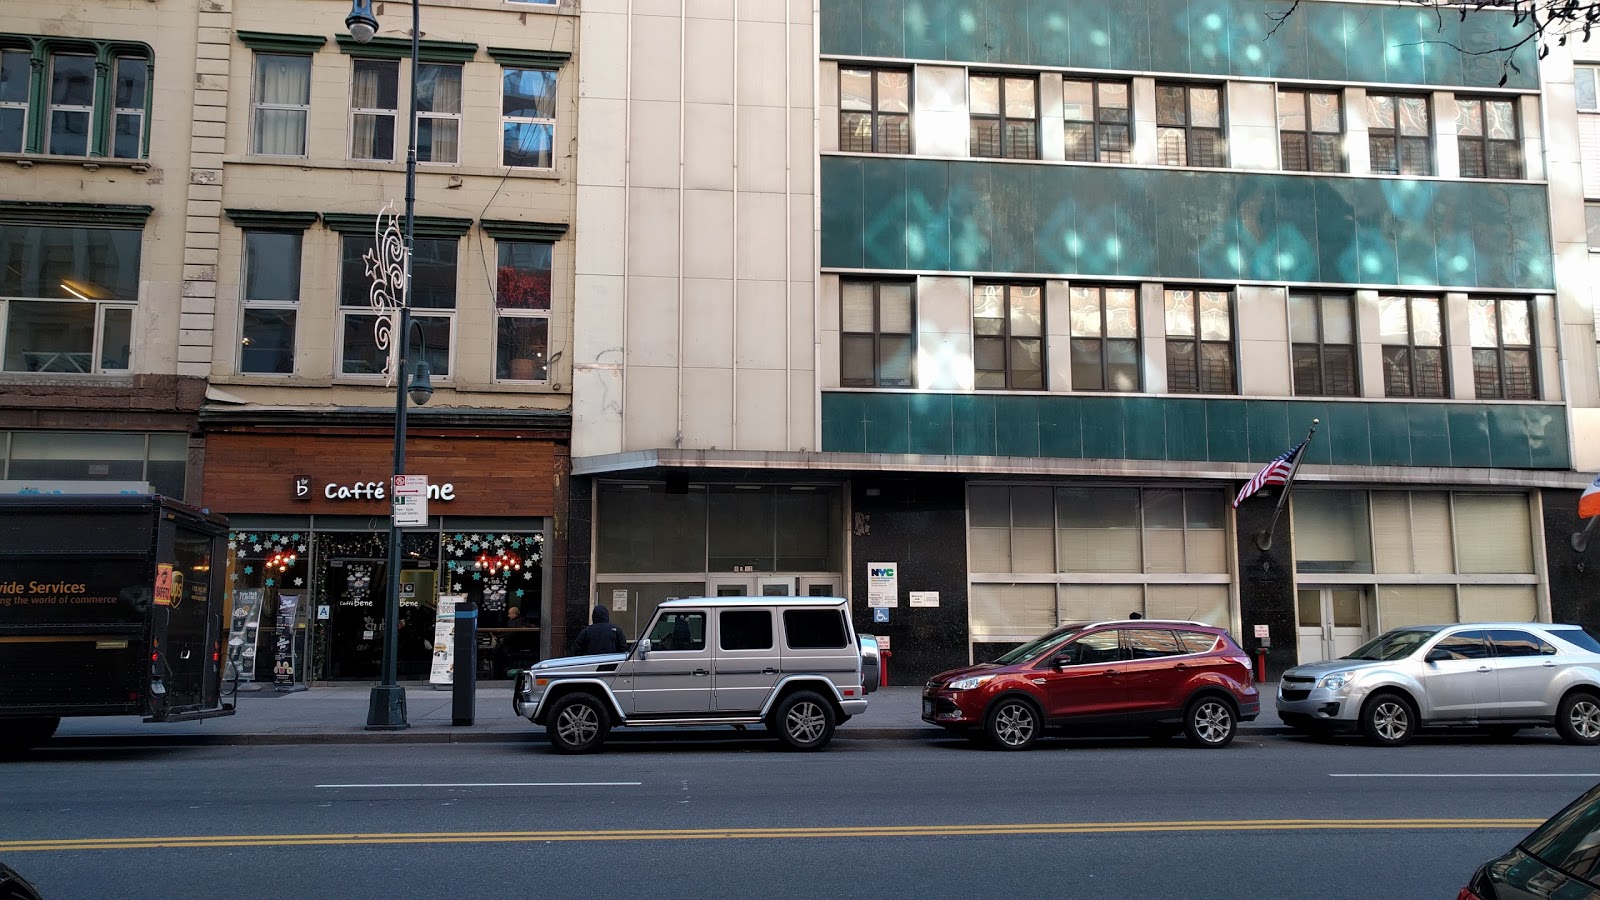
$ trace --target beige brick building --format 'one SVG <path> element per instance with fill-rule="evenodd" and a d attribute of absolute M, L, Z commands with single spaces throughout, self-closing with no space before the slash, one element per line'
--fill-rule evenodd
<path fill-rule="evenodd" d="M 377 671 L 385 556 L 394 392 L 386 381 L 365 263 L 380 210 L 403 210 L 410 72 L 410 7 L 378 8 L 379 35 L 360 45 L 344 31 L 347 4 L 160 0 L 67 7 L 13 4 L 0 14 L 0 269 L 0 357 L 0 475 L 12 489 L 157 489 L 229 515 L 238 532 L 232 600 L 248 613 L 263 678 L 279 664 L 270 630 L 287 599 L 295 617 L 290 664 L 297 680 L 367 676 Z M 406 538 L 402 678 L 425 677 L 438 595 L 478 601 L 492 635 L 485 675 L 538 653 L 541 609 L 549 600 L 569 435 L 578 15 L 571 1 L 423 3 L 420 53 L 413 356 L 427 359 L 435 392 L 428 406 L 411 408 L 408 471 L 432 480 L 432 521 Z"/>

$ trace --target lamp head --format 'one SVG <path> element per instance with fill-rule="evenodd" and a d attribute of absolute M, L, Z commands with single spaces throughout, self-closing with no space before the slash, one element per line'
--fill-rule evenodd
<path fill-rule="evenodd" d="M 350 13 L 345 20 L 345 24 L 353 38 L 360 44 L 367 44 L 377 32 L 379 25 L 372 10 L 372 0 L 353 0 L 353 5 Z"/>
<path fill-rule="evenodd" d="M 432 397 L 434 390 L 430 380 L 431 368 L 425 359 L 418 359 L 408 389 L 408 393 L 412 402 L 418 406 L 426 405 Z"/>

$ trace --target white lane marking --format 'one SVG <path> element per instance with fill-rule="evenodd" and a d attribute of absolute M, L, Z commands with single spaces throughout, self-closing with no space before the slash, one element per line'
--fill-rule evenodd
<path fill-rule="evenodd" d="M 1329 773 L 1329 777 L 1344 778 L 1600 778 L 1600 773 L 1482 773 L 1460 774 L 1424 773 Z"/>
<path fill-rule="evenodd" d="M 545 782 L 541 783 L 377 783 L 355 784 L 319 784 L 314 787 L 331 789 L 346 788 L 465 788 L 488 787 L 595 787 L 640 786 L 643 782 Z"/>

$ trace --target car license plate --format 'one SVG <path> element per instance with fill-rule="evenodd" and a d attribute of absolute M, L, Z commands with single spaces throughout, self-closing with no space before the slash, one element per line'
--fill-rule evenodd
<path fill-rule="evenodd" d="M 934 713 L 935 705 L 933 701 L 924 699 L 922 709 L 924 716 L 932 716 Z"/>

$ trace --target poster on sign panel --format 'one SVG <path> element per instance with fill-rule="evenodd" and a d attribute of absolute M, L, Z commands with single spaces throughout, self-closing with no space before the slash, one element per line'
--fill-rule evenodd
<path fill-rule="evenodd" d="M 429 683 L 440 686 L 449 686 L 453 684 L 453 655 L 455 612 L 456 606 L 465 600 L 465 595 L 455 594 L 440 594 L 438 600 L 432 655 L 432 664 Z"/>
<path fill-rule="evenodd" d="M 898 593 L 897 562 L 869 562 L 868 567 L 868 608 L 898 608 Z"/>

